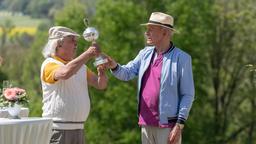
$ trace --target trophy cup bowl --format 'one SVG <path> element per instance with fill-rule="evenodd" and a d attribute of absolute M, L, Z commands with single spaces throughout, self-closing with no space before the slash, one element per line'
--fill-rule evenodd
<path fill-rule="evenodd" d="M 83 36 L 86 41 L 92 42 L 97 40 L 99 36 L 99 32 L 93 27 L 87 27 L 83 33 Z M 98 67 L 97 66 L 108 62 L 108 60 L 102 55 L 98 55 L 100 56 L 96 57 L 94 64 L 93 62 L 94 66 Z"/>
<path fill-rule="evenodd" d="M 99 32 L 93 27 L 88 27 L 88 29 L 87 27 L 83 33 L 83 36 L 85 40 L 91 42 L 96 40 L 96 38 L 97 40 L 99 36 Z"/>

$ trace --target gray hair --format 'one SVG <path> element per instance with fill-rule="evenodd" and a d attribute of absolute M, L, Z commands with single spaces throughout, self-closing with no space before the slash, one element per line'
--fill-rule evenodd
<path fill-rule="evenodd" d="M 63 38 L 58 38 L 60 39 L 54 39 L 48 40 L 47 44 L 45 45 L 42 51 L 42 53 L 44 57 L 45 58 L 52 57 L 50 56 L 55 55 L 56 49 L 58 47 L 58 43 L 63 41 Z"/>

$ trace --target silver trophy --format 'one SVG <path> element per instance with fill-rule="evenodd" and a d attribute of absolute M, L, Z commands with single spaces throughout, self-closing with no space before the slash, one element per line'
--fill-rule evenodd
<path fill-rule="evenodd" d="M 83 36 L 86 41 L 93 42 L 97 40 L 99 36 L 99 33 L 96 28 L 92 27 L 89 27 L 88 20 L 86 19 L 84 19 L 84 23 L 86 27 L 87 25 L 87 27 L 83 33 Z M 94 66 L 98 67 L 97 66 L 108 62 L 108 60 L 102 55 L 100 55 L 95 58 L 95 62 L 94 63 L 93 62 Z"/>

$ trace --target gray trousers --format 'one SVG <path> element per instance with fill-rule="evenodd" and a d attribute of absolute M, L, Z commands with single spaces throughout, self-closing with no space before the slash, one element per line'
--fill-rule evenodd
<path fill-rule="evenodd" d="M 50 144 L 85 144 L 84 130 L 82 129 L 79 129 L 75 130 L 53 130 L 53 134 L 50 141 Z"/>
<path fill-rule="evenodd" d="M 171 130 L 173 129 L 169 128 L 161 128 L 149 126 L 142 126 L 141 129 L 141 136 L 142 144 L 167 144 L 169 135 Z M 175 144 L 181 144 L 181 137 L 178 143 Z"/>

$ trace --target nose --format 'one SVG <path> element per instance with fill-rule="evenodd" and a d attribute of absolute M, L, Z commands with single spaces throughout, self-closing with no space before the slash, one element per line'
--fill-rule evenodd
<path fill-rule="evenodd" d="M 144 33 L 144 37 L 146 40 L 149 36 L 149 33 L 147 32 Z"/>
<path fill-rule="evenodd" d="M 149 33 L 147 30 L 144 34 L 145 34 L 146 37 L 147 35 L 148 37 Z"/>
<path fill-rule="evenodd" d="M 145 36 L 149 37 L 153 35 L 152 34 L 151 32 L 147 30 L 145 33 Z"/>

